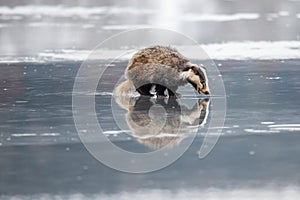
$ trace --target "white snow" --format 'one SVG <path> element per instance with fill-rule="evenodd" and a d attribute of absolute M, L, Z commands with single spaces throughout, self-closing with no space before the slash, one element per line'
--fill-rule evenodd
<path fill-rule="evenodd" d="M 154 12 L 154 10 L 141 8 L 137 9 L 132 7 L 117 7 L 113 6 L 103 7 L 68 7 L 61 5 L 27 5 L 23 6 L 18 6 L 14 7 L 0 6 L 0 14 L 4 16 L 13 16 L 17 15 L 26 16 L 39 16 L 62 17 L 72 17 L 76 16 L 82 18 L 88 18 L 94 15 L 102 15 L 125 14 L 132 14 L 136 15 L 143 14 L 150 14 Z"/>
<path fill-rule="evenodd" d="M 182 19 L 186 21 L 209 21 L 220 22 L 229 21 L 248 20 L 252 20 L 257 19 L 261 16 L 257 13 L 243 13 L 225 14 L 202 14 L 188 13 L 183 16 Z"/>
<path fill-rule="evenodd" d="M 271 60 L 275 59 L 279 60 L 292 59 L 300 59 L 300 41 L 231 41 L 231 42 L 194 45 L 189 45 L 175 46 L 182 54 L 191 59 L 197 59 L 234 60 Z M 38 54 L 38 55 L 30 57 L 29 56 L 23 57 L 0 57 L 0 63 L 38 62 L 59 61 L 83 61 L 87 59 L 91 60 L 112 59 L 124 59 L 126 60 L 130 58 L 138 48 L 130 50 L 125 50 L 120 47 L 120 49 L 100 49 L 93 53 L 92 56 L 88 56 L 93 52 L 90 50 L 76 50 L 72 49 L 54 50 L 47 50 Z M 282 77 L 267 77 L 270 79 L 279 79 Z"/>

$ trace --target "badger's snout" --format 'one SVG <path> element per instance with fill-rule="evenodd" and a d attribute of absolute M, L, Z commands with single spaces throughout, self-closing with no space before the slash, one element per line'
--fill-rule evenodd
<path fill-rule="evenodd" d="M 197 89 L 196 89 L 199 94 L 201 94 L 201 93 L 206 95 L 210 95 L 210 92 L 208 88 L 204 88 L 202 84 L 199 85 L 203 87 L 197 87 Z"/>
<path fill-rule="evenodd" d="M 203 91 L 203 94 L 208 95 L 210 95 L 210 92 L 208 91 Z"/>
<path fill-rule="evenodd" d="M 204 84 L 201 86 L 203 86 L 200 91 L 202 93 L 206 95 L 210 95 L 210 91 L 207 85 L 208 84 Z"/>

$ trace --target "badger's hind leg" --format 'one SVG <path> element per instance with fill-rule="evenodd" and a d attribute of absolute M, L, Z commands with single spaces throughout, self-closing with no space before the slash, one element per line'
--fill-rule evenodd
<path fill-rule="evenodd" d="M 154 95 L 150 93 L 151 87 L 152 89 L 152 84 L 146 84 L 142 86 L 137 89 L 137 90 L 141 95 L 148 96 L 154 96 Z"/>
<path fill-rule="evenodd" d="M 166 87 L 162 85 L 156 84 L 155 88 L 156 94 L 158 97 L 166 97 L 165 92 L 165 91 L 167 88 Z"/>

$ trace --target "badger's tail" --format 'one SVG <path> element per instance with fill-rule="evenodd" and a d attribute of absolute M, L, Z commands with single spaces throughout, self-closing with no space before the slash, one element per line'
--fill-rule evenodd
<path fill-rule="evenodd" d="M 118 85 L 115 91 L 115 99 L 117 104 L 122 108 L 126 110 L 129 110 L 134 106 L 135 102 L 132 98 L 132 96 L 130 96 L 135 90 L 134 84 L 129 80 L 127 80 Z"/>
<path fill-rule="evenodd" d="M 133 82 L 129 80 L 127 80 L 123 82 L 119 85 L 117 87 L 115 91 L 117 96 L 121 96 L 125 95 L 126 96 L 135 91 L 135 88 Z"/>

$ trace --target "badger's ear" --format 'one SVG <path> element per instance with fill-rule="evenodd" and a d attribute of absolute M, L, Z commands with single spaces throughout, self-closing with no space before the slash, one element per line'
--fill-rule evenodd
<path fill-rule="evenodd" d="M 189 66 L 189 70 L 190 68 L 192 72 L 197 75 L 199 74 L 199 67 L 196 65 L 191 65 L 193 66 Z"/>
<path fill-rule="evenodd" d="M 187 71 L 191 69 L 195 74 L 197 71 L 197 67 L 199 66 L 195 65 L 187 65 L 184 69 L 183 71 Z"/>
<path fill-rule="evenodd" d="M 207 82 L 206 71 L 205 67 L 202 65 L 197 66 L 199 65 L 194 65 L 192 66 L 191 67 L 191 68 L 194 74 L 200 77 L 201 82 L 202 84 L 206 82 Z"/>
<path fill-rule="evenodd" d="M 200 67 L 196 66 L 191 66 L 192 71 L 196 74 L 198 74 L 198 68 Z"/>
<path fill-rule="evenodd" d="M 184 67 L 183 71 L 187 71 L 191 69 L 191 66 L 185 66 L 185 69 Z"/>

